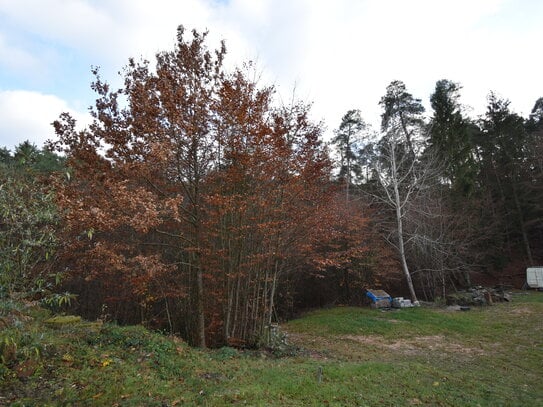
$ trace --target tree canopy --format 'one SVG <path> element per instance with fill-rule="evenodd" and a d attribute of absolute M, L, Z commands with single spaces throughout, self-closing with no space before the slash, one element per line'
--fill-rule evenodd
<path fill-rule="evenodd" d="M 151 68 L 150 63 L 131 60 L 125 71 L 125 87 L 114 92 L 97 74 L 93 87 L 100 96 L 92 112 L 94 120 L 88 130 L 76 131 L 74 119 L 65 114 L 55 124 L 58 140 L 52 144 L 57 151 L 65 153 L 73 173 L 72 181 L 58 184 L 60 206 L 66 214 L 63 253 L 73 275 L 100 282 L 104 301 L 129 301 L 136 304 L 146 319 L 154 319 L 158 325 L 167 323 L 172 331 L 181 333 L 198 346 L 241 342 L 253 344 L 259 341 L 275 318 L 277 290 L 305 266 L 324 267 L 335 264 L 333 257 L 314 250 L 342 237 L 343 231 L 328 232 L 334 221 L 334 191 L 329 182 L 331 163 L 321 139 L 322 128 L 308 119 L 308 107 L 301 102 L 287 107 L 275 104 L 273 87 L 258 87 L 243 68 L 228 72 L 223 68 L 224 46 L 214 51 L 207 49 L 205 33 L 194 32 L 189 40 L 181 26 L 175 50 L 157 54 L 156 67 Z M 355 252 L 363 252 L 365 247 L 355 247 Z"/>

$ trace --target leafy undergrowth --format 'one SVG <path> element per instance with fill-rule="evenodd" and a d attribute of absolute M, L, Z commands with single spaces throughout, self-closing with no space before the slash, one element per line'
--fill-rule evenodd
<path fill-rule="evenodd" d="M 48 312 L 28 304 L 0 302 L 0 405 L 50 406 L 186 406 L 195 405 L 218 406 L 237 404 L 255 406 L 411 406 L 530 406 L 543 404 L 543 389 L 540 382 L 543 375 L 543 293 L 515 294 L 513 302 L 462 312 L 453 312 L 437 308 L 421 308 L 387 312 L 358 308 L 338 308 L 315 312 L 282 326 L 294 346 L 280 350 L 281 357 L 268 352 L 246 352 L 228 348 L 204 351 L 191 348 L 179 340 L 148 331 L 139 326 L 127 327 L 67 319 L 65 324 L 47 324 Z"/>

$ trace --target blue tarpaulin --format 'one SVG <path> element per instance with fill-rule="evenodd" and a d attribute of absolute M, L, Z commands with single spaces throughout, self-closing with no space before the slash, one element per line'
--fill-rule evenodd
<path fill-rule="evenodd" d="M 392 298 L 389 294 L 382 290 L 371 290 L 367 289 L 366 296 L 371 299 L 372 302 L 377 305 L 380 305 L 380 307 L 387 306 L 391 307 L 392 303 Z"/>

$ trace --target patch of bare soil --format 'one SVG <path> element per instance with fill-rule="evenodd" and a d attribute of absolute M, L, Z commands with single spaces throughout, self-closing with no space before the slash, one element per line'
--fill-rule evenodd
<path fill-rule="evenodd" d="M 307 351 L 307 355 L 313 359 L 324 360 L 336 357 L 348 357 L 352 359 L 365 359 L 376 353 L 368 351 L 367 346 L 382 352 L 382 356 L 387 355 L 391 357 L 395 355 L 412 356 L 430 355 L 443 356 L 447 355 L 459 358 L 470 358 L 492 353 L 496 350 L 488 347 L 473 347 L 473 343 L 468 345 L 452 341 L 444 335 L 420 336 L 390 340 L 374 335 L 346 335 L 334 337 L 325 337 L 294 333 L 288 333 L 288 342 L 299 346 Z M 501 346 L 498 342 L 494 346 Z"/>
<path fill-rule="evenodd" d="M 379 336 L 347 335 L 331 338 L 295 333 L 288 333 L 288 341 L 306 350 L 309 357 L 313 359 L 327 359 L 334 356 L 347 357 L 355 359 L 367 358 L 369 354 L 366 347 L 375 348 L 390 356 L 397 354 L 408 356 L 415 356 L 435 354 L 442 355 L 455 355 L 455 357 L 469 358 L 483 355 L 492 351 L 487 349 L 472 347 L 459 343 L 453 342 L 444 335 L 422 336 L 392 340 L 388 340 Z"/>
<path fill-rule="evenodd" d="M 461 354 L 470 356 L 483 355 L 485 350 L 466 346 L 461 344 L 448 341 L 443 335 L 423 336 L 397 340 L 393 341 L 387 341 L 380 337 L 370 336 L 363 336 L 347 335 L 340 338 L 373 346 L 386 350 L 408 355 L 418 354 L 435 351 L 439 352 Z"/>
<path fill-rule="evenodd" d="M 530 315 L 534 313 L 534 311 L 526 307 L 517 307 L 509 312 L 512 314 L 519 315 Z"/>
<path fill-rule="evenodd" d="M 306 351 L 308 356 L 313 359 L 326 360 L 331 356 L 331 350 L 337 345 L 337 341 L 333 341 L 324 337 L 295 333 L 287 333 L 288 343 L 293 345 L 298 346 Z"/>

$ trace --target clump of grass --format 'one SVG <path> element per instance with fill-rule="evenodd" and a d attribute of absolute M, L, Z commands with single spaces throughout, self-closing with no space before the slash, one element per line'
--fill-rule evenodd
<path fill-rule="evenodd" d="M 44 322 L 46 324 L 53 327 L 61 327 L 69 324 L 73 324 L 81 322 L 81 318 L 80 316 L 70 315 L 59 315 L 54 317 L 46 319 Z"/>
<path fill-rule="evenodd" d="M 316 311 L 297 321 L 293 321 L 288 324 L 289 328 L 308 333 L 322 333 L 332 335 L 380 335 L 388 337 L 400 337 L 416 335 L 439 334 L 472 334 L 477 332 L 477 315 L 465 313 L 441 313 L 429 308 L 411 308 L 394 311 L 384 311 L 360 308 L 343 307 L 330 310 Z"/>

